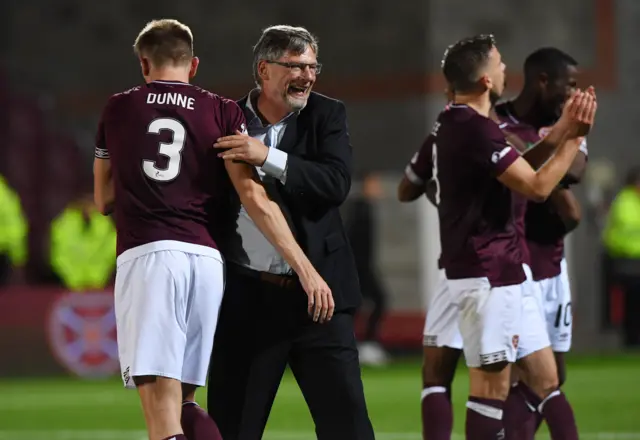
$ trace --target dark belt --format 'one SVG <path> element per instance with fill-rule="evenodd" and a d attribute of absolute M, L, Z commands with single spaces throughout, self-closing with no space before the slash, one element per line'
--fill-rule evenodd
<path fill-rule="evenodd" d="M 284 289 L 294 289 L 298 285 L 296 277 L 289 275 L 280 275 L 262 271 L 258 271 L 251 269 L 232 263 L 228 263 L 227 268 L 230 272 L 260 280 L 277 286 Z"/>

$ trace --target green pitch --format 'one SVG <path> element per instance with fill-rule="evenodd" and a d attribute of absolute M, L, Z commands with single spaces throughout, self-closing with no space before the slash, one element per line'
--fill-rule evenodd
<path fill-rule="evenodd" d="M 136 393 L 122 389 L 117 379 L 106 381 L 83 381 L 75 379 L 0 379 L 0 440 L 145 440 L 142 416 Z M 565 391 L 573 404 L 583 439 L 640 439 L 640 355 L 593 358 L 576 357 L 571 359 Z M 363 374 L 370 413 L 378 440 L 420 440 L 420 399 L 421 385 L 419 360 L 399 362 L 384 369 L 365 369 Z M 301 395 L 291 375 L 287 374 L 279 391 L 265 436 L 266 440 L 301 440 L 314 439 L 312 421 Z M 454 388 L 454 402 L 456 409 L 456 438 L 463 438 L 464 426 L 464 404 L 467 393 L 467 378 L 465 369 L 461 367 Z M 200 401 L 204 404 L 204 392 L 200 392 Z M 548 438 L 543 429 L 540 438 Z"/>

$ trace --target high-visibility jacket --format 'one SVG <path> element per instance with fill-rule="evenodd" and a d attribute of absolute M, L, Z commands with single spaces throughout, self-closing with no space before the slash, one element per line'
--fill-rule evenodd
<path fill-rule="evenodd" d="M 640 259 L 640 191 L 633 187 L 626 187 L 616 197 L 612 204 L 608 215 L 607 222 L 603 235 L 603 242 L 611 257 L 617 258 Z"/>
<path fill-rule="evenodd" d="M 22 266 L 26 263 L 27 257 L 28 223 L 23 213 L 21 203 L 17 194 L 8 184 L 4 178 L 0 175 L 0 254 L 7 254 L 13 266 Z"/>
<path fill-rule="evenodd" d="M 74 291 L 104 288 L 108 283 L 113 273 L 116 256 L 116 233 L 115 228 L 110 218 L 103 215 L 96 210 L 90 210 L 86 219 L 81 208 L 76 205 L 66 208 L 51 224 L 51 246 L 50 250 L 52 267 L 64 283 L 66 287 Z"/>

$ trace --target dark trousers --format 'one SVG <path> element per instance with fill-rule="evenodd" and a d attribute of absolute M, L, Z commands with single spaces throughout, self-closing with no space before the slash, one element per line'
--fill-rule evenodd
<path fill-rule="evenodd" d="M 308 405 L 315 424 L 317 437 L 321 440 L 374 440 L 373 429 L 368 416 L 365 400 L 351 313 L 337 313 L 329 323 L 321 324 L 313 323 L 307 314 L 307 297 L 300 287 L 286 288 L 240 273 L 230 264 L 211 360 L 207 401 L 209 414 L 217 422 L 224 440 L 258 440 L 262 437 L 274 399 L 287 364 L 289 365 Z"/>

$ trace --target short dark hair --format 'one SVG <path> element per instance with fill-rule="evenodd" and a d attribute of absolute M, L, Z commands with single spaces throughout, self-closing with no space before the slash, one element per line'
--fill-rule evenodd
<path fill-rule="evenodd" d="M 479 76 L 479 71 L 486 63 L 490 55 L 491 50 L 496 46 L 495 38 L 490 34 L 483 34 L 463 39 L 448 47 L 444 55 L 442 63 L 443 73 L 449 86 L 458 93 L 463 93 L 471 91 L 475 89 Z"/>
<path fill-rule="evenodd" d="M 524 63 L 524 69 L 525 83 L 530 83 L 538 79 L 541 73 L 545 73 L 552 80 L 557 78 L 566 71 L 567 66 L 577 66 L 578 62 L 572 57 L 561 50 L 554 47 L 545 47 L 537 50 L 530 54 L 526 59 Z"/>
<path fill-rule="evenodd" d="M 260 78 L 258 72 L 258 65 L 262 60 L 272 61 L 276 61 L 287 52 L 297 55 L 303 54 L 309 45 L 317 57 L 318 55 L 318 39 L 305 28 L 286 25 L 275 25 L 264 29 L 261 36 L 253 49 L 254 59 L 253 73 L 256 84 L 260 85 Z"/>
<path fill-rule="evenodd" d="M 135 40 L 134 45 L 134 52 L 140 57 L 144 56 L 149 58 L 152 64 L 157 67 L 161 67 L 165 65 L 170 64 L 175 66 L 190 63 L 193 57 L 193 35 L 189 27 L 178 21 L 173 19 L 162 19 L 160 20 L 154 20 L 146 24 Z"/>

